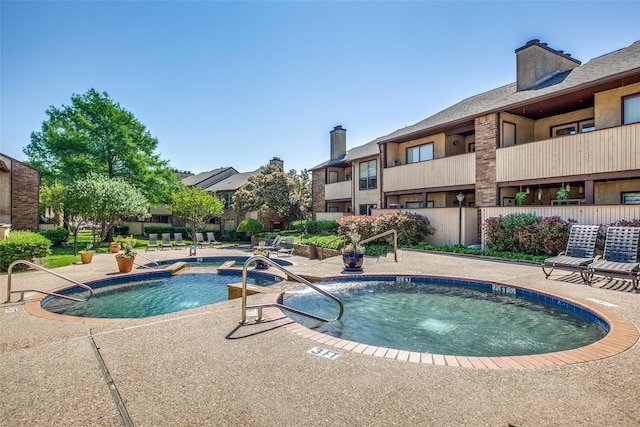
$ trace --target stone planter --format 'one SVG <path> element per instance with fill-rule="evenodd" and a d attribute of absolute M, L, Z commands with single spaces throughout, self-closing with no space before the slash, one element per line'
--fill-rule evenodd
<path fill-rule="evenodd" d="M 11 225 L 0 225 L 0 240 L 6 239 L 8 237 L 11 227 Z"/>
<path fill-rule="evenodd" d="M 116 259 L 118 266 L 119 272 L 123 273 L 127 273 L 132 271 L 135 258 L 136 257 L 130 257 L 126 258 L 120 257 L 116 257 Z"/>
<path fill-rule="evenodd" d="M 94 253 L 95 252 L 80 252 L 80 254 L 81 260 L 83 264 L 87 264 L 91 263 Z"/>
<path fill-rule="evenodd" d="M 364 253 L 350 252 L 348 253 L 344 253 L 342 254 L 344 266 L 345 266 L 345 271 L 349 271 L 356 272 L 362 271 L 362 267 L 364 259 Z"/>

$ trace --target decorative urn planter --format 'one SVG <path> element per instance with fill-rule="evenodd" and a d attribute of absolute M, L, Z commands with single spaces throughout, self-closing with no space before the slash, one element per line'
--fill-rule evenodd
<path fill-rule="evenodd" d="M 364 254 L 356 252 L 346 252 L 342 254 L 344 266 L 345 266 L 345 271 L 357 272 L 362 271 L 362 267 L 364 259 Z"/>
<path fill-rule="evenodd" d="M 116 259 L 118 266 L 119 272 L 123 273 L 127 273 L 132 271 L 135 258 L 136 257 L 116 257 Z"/>
<path fill-rule="evenodd" d="M 113 253 L 117 253 L 120 251 L 121 247 L 120 243 L 115 242 L 111 242 L 113 243 L 110 243 L 110 252 Z"/>
<path fill-rule="evenodd" d="M 256 265 L 255 269 L 261 270 L 265 270 L 269 268 L 269 265 L 263 261 L 261 260 L 256 260 Z"/>
<path fill-rule="evenodd" d="M 80 252 L 80 254 L 81 260 L 83 264 L 87 264 L 91 263 L 94 253 L 95 252 Z"/>

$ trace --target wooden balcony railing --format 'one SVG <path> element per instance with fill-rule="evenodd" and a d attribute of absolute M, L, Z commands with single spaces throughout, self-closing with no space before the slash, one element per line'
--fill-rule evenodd
<path fill-rule="evenodd" d="M 465 185 L 471 185 L 475 184 L 475 152 L 465 154 L 387 168 L 384 169 L 384 190 L 385 192 L 434 187 Z"/>
<path fill-rule="evenodd" d="M 498 182 L 525 180 L 552 177 L 561 177 L 623 171 L 640 169 L 640 124 L 633 124 L 584 133 L 517 145 L 498 149 L 496 155 L 496 177 Z"/>

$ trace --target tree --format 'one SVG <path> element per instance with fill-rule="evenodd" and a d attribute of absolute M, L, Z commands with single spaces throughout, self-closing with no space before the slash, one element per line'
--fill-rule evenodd
<path fill-rule="evenodd" d="M 242 214 L 251 211 L 264 211 L 268 209 L 272 209 L 289 222 L 307 218 L 311 212 L 311 186 L 309 172 L 304 170 L 299 174 L 293 169 L 286 173 L 276 165 L 269 165 L 262 168 L 260 174 L 250 177 L 245 185 L 234 194 L 233 201 L 233 209 Z"/>
<path fill-rule="evenodd" d="M 78 180 L 68 186 L 65 191 L 64 201 L 65 211 L 69 216 L 75 219 L 72 223 L 71 230 L 74 236 L 74 242 L 77 242 L 78 223 L 81 221 L 92 222 L 96 224 L 101 224 L 99 237 L 95 228 L 93 229 L 94 241 L 104 241 L 118 221 L 124 218 L 142 219 L 149 216 L 148 211 L 148 202 L 139 190 L 120 178 L 108 178 L 95 174 L 89 174 L 86 178 Z"/>
<path fill-rule="evenodd" d="M 128 111 L 112 100 L 106 92 L 99 93 L 93 88 L 83 95 L 72 94 L 70 105 L 59 108 L 52 106 L 46 111 L 49 119 L 43 122 L 41 132 L 32 132 L 30 144 L 23 149 L 27 157 L 27 163 L 41 171 L 43 183 L 50 185 L 56 181 L 66 186 L 93 173 L 110 178 L 122 178 L 140 190 L 151 204 L 165 203 L 178 184 L 178 182 L 167 162 L 154 153 L 159 141 Z"/>
<path fill-rule="evenodd" d="M 202 229 L 209 220 L 214 217 L 222 217 L 224 212 L 224 202 L 222 201 L 213 194 L 198 187 L 186 187 L 172 193 L 170 208 L 174 216 L 184 222 L 191 227 L 190 237 L 195 242 L 195 233 L 200 229 Z"/>
<path fill-rule="evenodd" d="M 52 218 L 56 220 L 56 224 L 60 225 L 60 220 L 63 213 L 63 198 L 65 189 L 63 185 L 58 182 L 55 182 L 50 185 L 44 185 L 40 187 L 39 198 L 40 214 L 46 217 Z"/>

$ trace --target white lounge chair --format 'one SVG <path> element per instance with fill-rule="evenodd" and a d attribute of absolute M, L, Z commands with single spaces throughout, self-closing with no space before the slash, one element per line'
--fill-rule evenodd
<path fill-rule="evenodd" d="M 181 247 L 186 247 L 185 243 L 183 241 L 182 233 L 174 233 L 174 247 L 177 249 Z"/>
<path fill-rule="evenodd" d="M 294 241 L 293 237 L 287 237 L 285 241 L 285 243 L 283 247 L 277 250 L 277 253 L 279 257 L 282 255 L 290 255 L 290 256 L 294 254 Z"/>
<path fill-rule="evenodd" d="M 213 246 L 217 245 L 221 245 L 222 243 L 216 240 L 215 235 L 213 232 L 207 232 L 207 239 L 209 244 Z"/>
<path fill-rule="evenodd" d="M 152 249 L 157 250 L 158 248 L 158 235 L 155 233 L 150 233 L 149 235 L 149 239 L 148 241 L 146 250 L 150 250 Z"/>
<path fill-rule="evenodd" d="M 161 248 L 163 250 L 166 248 L 172 248 L 173 245 L 172 245 L 170 237 L 170 233 L 162 233 L 162 237 Z"/>

